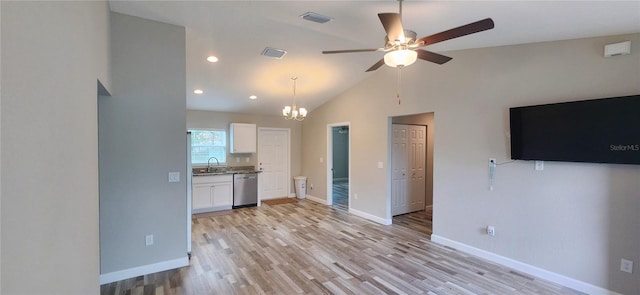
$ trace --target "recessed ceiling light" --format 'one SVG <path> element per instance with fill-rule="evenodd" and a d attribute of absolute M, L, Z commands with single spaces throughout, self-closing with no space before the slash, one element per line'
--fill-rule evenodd
<path fill-rule="evenodd" d="M 257 96 L 256 95 L 252 95 L 248 97 L 253 100 L 257 99 Z"/>
<path fill-rule="evenodd" d="M 203 94 L 203 90 L 200 89 L 196 89 L 192 92 L 195 94 Z"/>
<path fill-rule="evenodd" d="M 214 63 L 218 61 L 219 59 L 215 56 L 212 55 L 207 57 L 207 61 Z"/>

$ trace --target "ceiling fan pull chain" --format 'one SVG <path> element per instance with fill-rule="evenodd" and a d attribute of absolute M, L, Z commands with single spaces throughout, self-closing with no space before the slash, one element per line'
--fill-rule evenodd
<path fill-rule="evenodd" d="M 397 93 L 398 105 L 402 104 L 401 103 L 400 96 L 401 78 L 401 73 L 402 67 L 398 67 L 398 72 L 397 89 Z"/>

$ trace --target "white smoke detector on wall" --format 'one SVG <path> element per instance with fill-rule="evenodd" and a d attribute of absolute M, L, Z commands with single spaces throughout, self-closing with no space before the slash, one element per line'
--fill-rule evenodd
<path fill-rule="evenodd" d="M 626 55 L 631 53 L 631 41 L 624 41 L 622 42 L 605 45 L 604 52 L 604 57 L 609 57 L 622 55 Z"/>

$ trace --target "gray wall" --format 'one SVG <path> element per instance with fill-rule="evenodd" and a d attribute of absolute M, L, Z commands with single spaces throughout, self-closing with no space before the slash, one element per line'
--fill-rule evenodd
<path fill-rule="evenodd" d="M 101 275 L 109 273 L 186 257 L 186 152 L 185 35 L 184 28 L 116 13 L 111 13 L 111 22 L 113 86 L 112 97 L 100 97 L 99 102 L 100 225 Z M 180 172 L 180 182 L 168 183 L 168 172 Z M 154 234 L 154 246 L 145 246 L 146 234 Z"/>
<path fill-rule="evenodd" d="M 333 156 L 333 161 L 332 165 L 333 171 L 333 178 L 349 178 L 348 169 L 348 155 L 349 147 L 348 143 L 349 137 L 348 131 L 347 133 L 339 133 L 339 127 L 333 127 L 332 130 L 333 138 L 332 136 Z"/>
<path fill-rule="evenodd" d="M 291 130 L 291 154 L 290 167 L 292 176 L 300 175 L 301 169 L 301 148 L 302 128 L 300 122 L 284 120 L 280 115 L 269 116 L 249 114 L 222 112 L 187 110 L 187 129 L 207 128 L 222 129 L 227 130 L 227 145 L 229 142 L 229 123 L 247 123 L 256 124 L 258 128 L 262 127 L 279 128 L 287 128 Z M 257 166 L 258 154 L 233 154 L 227 153 L 228 166 Z M 291 181 L 290 188 L 290 192 L 293 192 L 293 181 Z M 236 162 L 235 158 L 239 158 L 240 162 Z M 244 161 L 248 156 L 249 162 Z"/>
<path fill-rule="evenodd" d="M 352 198 L 351 206 L 357 210 L 382 218 L 389 218 L 389 147 L 387 138 L 391 124 L 389 117 L 411 114 L 433 112 L 436 120 L 434 144 L 434 212 L 433 217 L 434 235 L 446 239 L 534 266 L 597 286 L 628 294 L 640 294 L 640 271 L 629 274 L 619 271 L 621 257 L 640 262 L 640 213 L 640 166 L 557 162 L 545 162 L 545 171 L 534 171 L 533 162 L 519 161 L 497 167 L 495 190 L 488 191 L 488 158 L 493 157 L 502 162 L 509 161 L 508 108 L 516 106 L 640 94 L 640 48 L 635 46 L 631 55 L 603 58 L 603 45 L 628 40 L 640 45 L 640 34 L 626 35 L 447 52 L 454 60 L 441 66 L 419 61 L 403 70 L 402 105 L 393 99 L 396 89 L 397 71 L 384 66 L 365 81 L 311 112 L 303 124 L 303 145 L 302 172 L 320 189 L 326 182 L 326 167 L 317 164 L 317 159 L 326 154 L 325 124 L 351 121 L 351 193 L 360 195 L 358 199 Z M 496 226 L 497 236 L 490 238 L 481 230 L 489 224 Z M 378 160 L 385 162 L 385 169 L 376 169 Z M 314 191 L 316 197 L 327 197 Z"/>
<path fill-rule="evenodd" d="M 99 294 L 98 182 L 97 78 L 109 89 L 111 84 L 109 73 L 109 9 L 106 1 L 78 2 L 15 2 L 1 1 L 0 5 L 1 13 L 1 82 L 2 86 L 1 143 L 1 202 L 2 282 L 0 294 Z"/>

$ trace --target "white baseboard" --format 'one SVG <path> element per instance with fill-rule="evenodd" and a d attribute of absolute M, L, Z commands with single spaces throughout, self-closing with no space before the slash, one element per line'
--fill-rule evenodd
<path fill-rule="evenodd" d="M 306 199 L 325 205 L 329 205 L 328 202 L 328 200 L 319 198 L 308 194 L 306 194 Z"/>
<path fill-rule="evenodd" d="M 349 206 L 348 212 L 352 214 L 384 225 L 388 225 L 392 224 L 392 220 L 390 219 L 386 219 L 361 211 L 354 209 L 353 208 Z M 325 199 L 323 199 L 307 194 L 306 199 L 325 205 L 330 205 L 329 200 Z"/>
<path fill-rule="evenodd" d="M 132 268 L 108 273 L 100 275 L 100 283 L 101 285 L 114 282 L 123 280 L 135 277 L 168 270 L 183 267 L 189 265 L 189 260 L 187 256 L 186 257 L 161 262 Z"/>
<path fill-rule="evenodd" d="M 531 265 L 506 257 L 474 247 L 455 241 L 433 234 L 431 236 L 431 241 L 445 246 L 450 247 L 462 252 L 473 255 L 536 277 L 589 294 L 614 295 L 621 295 L 621 294 L 578 280 L 559 274 Z"/>
<path fill-rule="evenodd" d="M 385 225 L 389 225 L 393 223 L 391 219 L 387 219 L 381 218 L 377 216 L 361 211 L 351 208 L 349 208 L 349 213 L 353 214 L 360 217 Z"/>

